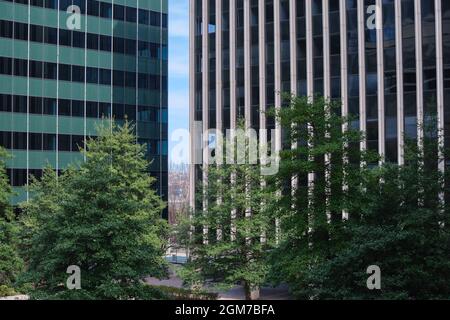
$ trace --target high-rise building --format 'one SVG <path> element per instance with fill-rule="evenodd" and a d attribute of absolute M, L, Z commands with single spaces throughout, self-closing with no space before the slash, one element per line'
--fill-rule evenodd
<path fill-rule="evenodd" d="M 157 189 L 167 199 L 167 171 L 168 163 L 167 130 L 168 114 L 167 109 L 168 37 L 167 0 L 8 0 L 0 0 L 0 144 L 11 151 L 12 157 L 7 164 L 9 177 L 17 193 L 14 203 L 26 200 L 29 195 L 26 187 L 30 175 L 41 176 L 43 167 L 49 164 L 57 170 L 63 170 L 68 164 L 83 160 L 79 148 L 87 137 L 95 137 L 96 124 L 112 116 L 120 123 L 127 119 L 136 124 L 137 140 L 147 145 L 147 157 L 153 161 L 150 170 L 158 180 Z"/>
<path fill-rule="evenodd" d="M 279 92 L 290 92 L 297 95 L 312 96 L 317 93 L 342 102 L 342 115 L 354 114 L 358 120 L 354 125 L 368 134 L 363 146 L 375 150 L 384 155 L 387 161 L 402 163 L 404 159 L 404 134 L 414 139 L 423 135 L 423 127 L 417 124 L 427 119 L 435 119 L 439 129 L 445 129 L 445 146 L 450 148 L 450 1 L 446 0 L 190 0 L 190 101 L 191 131 L 195 126 L 195 121 L 202 121 L 203 130 L 210 128 L 221 130 L 236 127 L 237 118 L 244 117 L 247 125 L 256 128 L 273 128 L 278 125 L 266 117 L 264 111 L 271 107 L 280 108 L 284 105 Z M 192 165 L 190 186 L 191 192 L 190 204 L 194 206 L 195 181 L 201 177 L 200 169 Z M 193 139 L 191 157 L 195 155 L 195 144 Z M 281 134 L 276 144 L 281 149 Z"/>

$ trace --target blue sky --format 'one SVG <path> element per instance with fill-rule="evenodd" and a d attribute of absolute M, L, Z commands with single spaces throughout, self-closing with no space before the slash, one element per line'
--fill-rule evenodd
<path fill-rule="evenodd" d="M 175 130 L 182 129 L 188 130 L 189 124 L 189 0 L 169 0 L 169 155 L 176 142 L 171 141 L 172 134 Z"/>

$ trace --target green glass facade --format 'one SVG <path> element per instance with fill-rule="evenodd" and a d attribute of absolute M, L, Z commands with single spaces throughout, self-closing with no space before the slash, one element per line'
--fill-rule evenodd
<path fill-rule="evenodd" d="M 8 1 L 0 0 L 0 144 L 8 149 L 13 156 L 8 162 L 8 174 L 17 194 L 14 203 L 26 200 L 29 195 L 26 187 L 30 175 L 40 176 L 43 167 L 49 164 L 57 170 L 63 170 L 68 164 L 84 160 L 78 151 L 86 137 L 95 136 L 96 124 L 112 116 L 119 122 L 127 119 L 136 123 L 138 142 L 147 144 L 147 157 L 152 161 L 151 174 L 158 178 L 157 187 L 163 197 L 167 198 L 167 133 L 168 111 L 167 83 L 168 63 L 167 0 L 22 0 Z"/>

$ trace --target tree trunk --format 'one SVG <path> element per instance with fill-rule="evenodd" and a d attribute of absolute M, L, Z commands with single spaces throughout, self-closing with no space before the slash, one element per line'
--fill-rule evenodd
<path fill-rule="evenodd" d="M 252 301 L 255 300 L 259 300 L 260 298 L 260 290 L 259 286 L 255 286 L 247 282 L 245 282 L 244 285 L 246 300 Z"/>

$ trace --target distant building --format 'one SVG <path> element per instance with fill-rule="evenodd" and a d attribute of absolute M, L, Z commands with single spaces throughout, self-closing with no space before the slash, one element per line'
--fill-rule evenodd
<path fill-rule="evenodd" d="M 169 179 L 170 183 L 169 188 L 169 224 L 176 224 L 181 215 L 185 214 L 187 217 L 189 208 L 189 167 L 186 165 L 177 165 L 171 164 L 169 167 Z"/>

